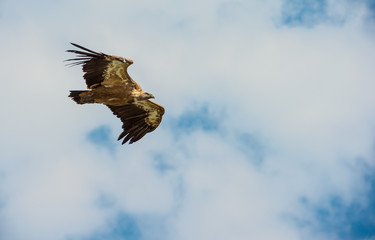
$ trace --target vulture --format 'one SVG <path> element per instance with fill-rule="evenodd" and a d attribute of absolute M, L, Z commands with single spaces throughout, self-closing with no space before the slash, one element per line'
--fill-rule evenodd
<path fill-rule="evenodd" d="M 74 43 L 70 43 L 79 50 L 67 50 L 67 52 L 76 54 L 76 57 L 67 60 L 71 66 L 82 65 L 83 74 L 88 90 L 71 90 L 69 97 L 78 104 L 98 103 L 106 105 L 123 123 L 122 127 L 123 131 L 119 136 L 118 140 L 123 139 L 122 144 L 129 142 L 131 144 L 139 140 L 148 133 L 154 131 L 160 124 L 165 111 L 164 107 L 150 100 L 154 95 L 144 91 L 128 74 L 127 69 L 133 63 L 132 59 L 115 56 L 93 51 Z"/>

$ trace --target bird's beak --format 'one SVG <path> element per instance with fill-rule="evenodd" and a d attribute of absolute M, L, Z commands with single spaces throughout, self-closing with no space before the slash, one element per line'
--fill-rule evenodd
<path fill-rule="evenodd" d="M 152 94 L 150 94 L 150 98 L 154 98 L 156 97 Z"/>

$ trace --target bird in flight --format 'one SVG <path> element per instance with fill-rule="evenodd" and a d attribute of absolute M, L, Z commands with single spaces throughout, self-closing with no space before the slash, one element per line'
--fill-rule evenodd
<path fill-rule="evenodd" d="M 119 135 L 118 140 L 123 139 L 122 144 L 128 142 L 131 144 L 139 140 L 148 133 L 154 131 L 160 124 L 165 111 L 164 107 L 150 100 L 154 95 L 144 91 L 141 88 L 128 74 L 127 69 L 133 62 L 131 59 L 108 55 L 100 52 L 95 52 L 91 50 L 74 43 L 70 43 L 81 50 L 66 50 L 69 52 L 77 54 L 76 58 L 72 58 L 67 60 L 70 66 L 81 65 L 88 90 L 71 90 L 69 95 L 76 103 L 80 104 L 97 103 L 106 105 L 122 122 L 123 132 Z"/>

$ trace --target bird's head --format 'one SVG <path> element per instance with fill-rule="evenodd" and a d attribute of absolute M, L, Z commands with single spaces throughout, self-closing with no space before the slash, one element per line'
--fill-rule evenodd
<path fill-rule="evenodd" d="M 153 98 L 155 98 L 153 94 L 147 92 L 143 92 L 137 99 L 139 101 L 145 100 Z"/>

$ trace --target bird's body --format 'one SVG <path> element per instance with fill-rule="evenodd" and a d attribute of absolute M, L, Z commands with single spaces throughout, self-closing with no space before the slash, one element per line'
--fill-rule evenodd
<path fill-rule="evenodd" d="M 134 102 L 134 99 L 140 95 L 140 91 L 133 91 L 133 93 L 124 87 L 123 86 L 113 87 L 109 87 L 99 86 L 91 90 L 77 91 L 82 102 L 77 102 L 81 104 L 88 103 L 96 103 L 114 106 L 119 106 L 127 104 Z M 70 91 L 73 93 L 76 91 Z"/>
<path fill-rule="evenodd" d="M 164 112 L 164 108 L 160 105 L 148 99 L 155 97 L 151 94 L 143 91 L 139 85 L 128 75 L 127 69 L 133 62 L 132 60 L 115 56 L 107 55 L 103 53 L 98 53 L 73 43 L 71 44 L 83 50 L 68 50 L 68 52 L 76 53 L 78 57 L 66 61 L 73 61 L 70 65 L 82 65 L 88 90 L 72 90 L 69 96 L 78 104 L 97 103 L 106 105 L 112 110 L 113 114 L 120 118 L 123 123 L 123 132 L 118 139 L 124 138 L 123 144 L 127 142 L 132 143 L 137 141 L 142 138 L 145 134 L 154 130 L 158 127 L 162 119 Z"/>

